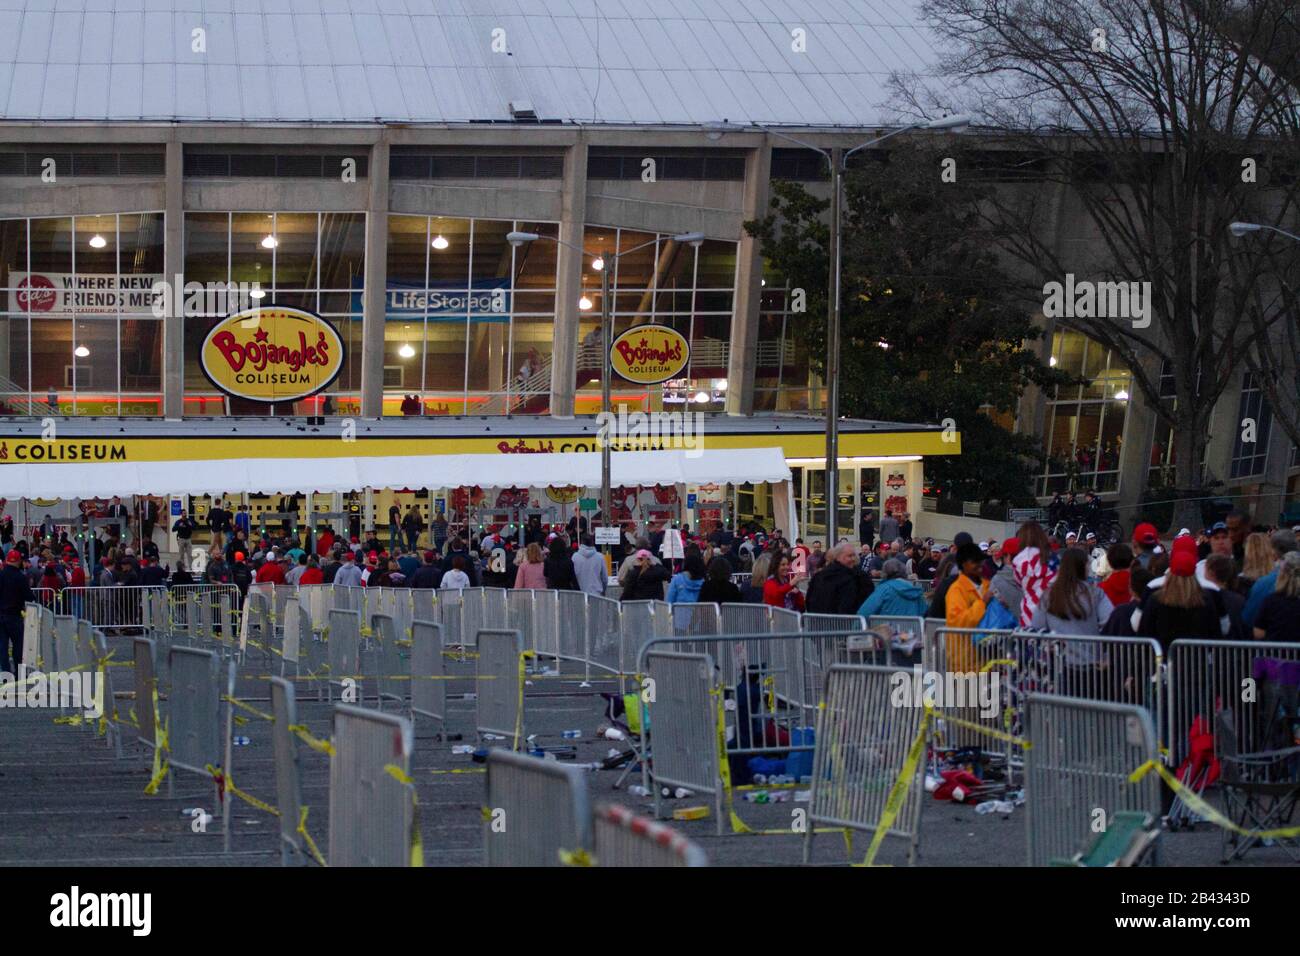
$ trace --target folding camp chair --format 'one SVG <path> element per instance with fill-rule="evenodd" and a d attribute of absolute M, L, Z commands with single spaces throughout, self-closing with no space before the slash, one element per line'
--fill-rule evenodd
<path fill-rule="evenodd" d="M 1160 833 L 1160 828 L 1157 819 L 1151 814 L 1139 811 L 1121 811 L 1114 814 L 1109 826 L 1097 836 L 1087 850 L 1069 859 L 1055 859 L 1051 861 L 1051 866 L 1076 867 L 1132 867 L 1155 862 L 1155 849 Z"/>
<path fill-rule="evenodd" d="M 1240 828 L 1257 831 L 1281 828 L 1289 825 L 1300 800 L 1300 746 L 1244 754 L 1238 753 L 1238 739 L 1232 711 L 1224 709 L 1216 713 L 1216 734 L 1222 771 L 1221 780 L 1225 813 Z M 1223 834 L 1223 862 L 1241 858 L 1263 839 L 1257 835 L 1246 836 L 1224 829 Z M 1293 860 L 1300 861 L 1300 844 L 1293 838 L 1278 838 L 1269 844 L 1282 847 Z"/>

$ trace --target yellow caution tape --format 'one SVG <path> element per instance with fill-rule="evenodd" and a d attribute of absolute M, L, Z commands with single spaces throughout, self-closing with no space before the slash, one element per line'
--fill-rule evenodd
<path fill-rule="evenodd" d="M 562 865 L 568 866 L 591 867 L 596 864 L 590 854 L 585 850 L 579 849 L 571 851 L 561 849 L 557 851 Z"/>
<path fill-rule="evenodd" d="M 161 755 L 168 750 L 168 734 L 167 727 L 160 720 L 160 709 L 156 681 L 152 689 L 152 703 L 154 715 L 153 719 L 155 738 L 152 773 L 151 779 L 144 791 L 146 795 L 155 795 L 158 791 L 159 786 L 169 770 L 169 762 Z"/>
<path fill-rule="evenodd" d="M 418 799 L 413 779 L 396 764 L 386 764 L 383 769 L 391 776 L 409 788 L 412 800 L 411 844 L 410 853 L 410 867 L 423 867 L 423 852 Z"/>
<path fill-rule="evenodd" d="M 72 716 L 64 716 L 53 718 L 53 723 L 59 725 L 80 726 L 83 722 L 83 715 L 74 715 Z"/>
<path fill-rule="evenodd" d="M 312 858 L 322 867 L 328 866 L 316 843 L 306 828 L 309 807 L 303 805 L 300 809 L 300 817 L 297 829 L 297 833 L 302 836 L 307 849 Z"/>
<path fill-rule="evenodd" d="M 441 774 L 471 774 L 486 773 L 486 768 L 455 768 L 453 769 L 434 769 L 429 771 L 430 774 L 438 775 Z"/>
<path fill-rule="evenodd" d="M 227 702 L 264 720 L 274 723 L 275 719 L 273 715 L 269 714 L 254 707 L 239 699 L 229 695 L 223 694 L 221 700 Z"/>
<path fill-rule="evenodd" d="M 512 751 L 518 751 L 520 739 L 522 735 L 522 724 L 524 708 L 524 692 L 527 670 L 527 661 L 536 657 L 535 653 L 531 650 L 525 650 L 519 654 L 517 679 L 518 685 L 518 695 L 514 736 L 512 743 Z"/>
<path fill-rule="evenodd" d="M 324 753 L 331 757 L 335 756 L 335 749 L 330 741 L 317 738 L 310 734 L 305 725 L 291 725 L 288 729 L 312 749 L 318 752 Z"/>
<path fill-rule="evenodd" d="M 951 724 L 984 734 L 999 740 L 1011 743 L 1024 749 L 1031 749 L 1031 743 L 1023 737 L 1018 737 L 993 728 L 954 717 L 942 711 L 934 713 L 935 718 L 942 721 L 946 724 Z M 927 705 L 927 711 L 931 709 Z"/>
<path fill-rule="evenodd" d="M 233 779 L 229 773 L 223 774 L 220 769 L 208 764 L 205 768 L 213 778 L 216 783 L 227 791 L 258 809 L 276 816 L 281 816 L 280 811 L 261 800 L 241 790 L 234 784 Z"/>
<path fill-rule="evenodd" d="M 919 763 L 925 754 L 926 742 L 931 722 L 934 717 L 934 710 L 928 704 L 925 709 L 920 727 L 901 770 L 888 796 L 887 801 L 862 866 L 872 866 L 880 846 L 887 832 L 891 828 L 901 809 L 910 788 Z"/>
<path fill-rule="evenodd" d="M 1152 769 L 1182 798 L 1194 813 L 1222 828 L 1243 836 L 1259 839 L 1288 839 L 1300 836 L 1300 826 L 1282 828 L 1267 830 L 1249 830 L 1240 826 L 1214 808 L 1198 794 L 1183 783 L 1159 761 L 1148 761 L 1136 769 L 1129 777 L 1130 782 L 1138 784 Z"/>

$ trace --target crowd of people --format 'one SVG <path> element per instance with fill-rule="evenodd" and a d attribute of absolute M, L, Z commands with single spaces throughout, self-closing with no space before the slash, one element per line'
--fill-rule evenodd
<path fill-rule="evenodd" d="M 571 589 L 604 596 L 616 581 L 623 601 L 665 599 L 671 602 L 750 602 L 815 613 L 936 618 L 952 627 L 1039 630 L 1075 635 L 1149 636 L 1165 645 L 1177 638 L 1300 640 L 1300 557 L 1295 530 L 1252 527 L 1246 514 L 1235 512 L 1196 535 L 1186 528 L 1165 542 L 1151 523 L 1138 523 L 1131 540 L 1101 547 L 1094 532 L 1052 535 L 1035 521 L 1024 522 L 1012 538 L 977 542 L 963 531 L 949 544 L 913 537 L 910 515 L 883 513 L 878 541 L 872 520 L 865 520 L 857 544 L 844 537 L 827 549 L 820 540 L 790 542 L 780 529 L 715 527 L 705 535 L 662 523 L 639 532 L 629 523 L 607 564 L 582 518 L 563 526 L 544 526 L 536 517 L 518 534 L 495 528 L 462 537 L 440 515 L 427 529 L 417 510 L 392 507 L 386 543 L 375 530 L 345 538 L 326 526 L 302 538 L 290 523 L 255 531 L 240 511 L 207 516 L 213 541 L 203 570 L 165 566 L 153 537 L 136 537 L 138 548 L 124 544 L 112 525 L 92 549 L 88 568 L 66 533 L 45 521 L 27 539 L 15 535 L 12 521 L 0 521 L 0 550 L 6 554 L 6 590 L 0 593 L 0 616 L 18 614 L 29 595 L 52 605 L 60 591 L 90 587 L 232 584 L 244 595 L 254 583 L 439 589 L 477 587 Z M 186 544 L 193 533 L 192 521 L 183 512 L 172 524 Z"/>

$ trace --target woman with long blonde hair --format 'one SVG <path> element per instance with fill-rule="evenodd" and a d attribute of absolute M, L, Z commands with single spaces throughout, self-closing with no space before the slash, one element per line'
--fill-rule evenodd
<path fill-rule="evenodd" d="M 741 587 L 743 600 L 747 603 L 763 603 L 763 590 L 770 571 L 773 553 L 765 551 L 754 560 L 750 580 Z"/>
<path fill-rule="evenodd" d="M 1244 544 L 1244 555 L 1243 566 L 1234 583 L 1234 590 L 1247 597 L 1255 581 L 1271 573 L 1274 569 L 1275 556 L 1267 534 L 1259 532 L 1249 534 Z"/>
<path fill-rule="evenodd" d="M 524 554 L 524 560 L 519 564 L 514 585 L 515 589 L 545 589 L 547 585 L 544 570 L 544 559 L 541 547 L 536 541 L 528 544 Z"/>

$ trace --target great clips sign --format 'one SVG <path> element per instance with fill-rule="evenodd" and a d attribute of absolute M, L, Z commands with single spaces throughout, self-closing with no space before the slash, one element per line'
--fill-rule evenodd
<path fill-rule="evenodd" d="M 201 347 L 200 358 L 204 373 L 217 388 L 231 396 L 269 403 L 284 403 L 302 399 L 323 390 L 339 375 L 344 361 L 344 344 L 334 326 L 314 313 L 290 307 L 272 305 L 242 311 L 228 316 L 210 330 Z"/>

